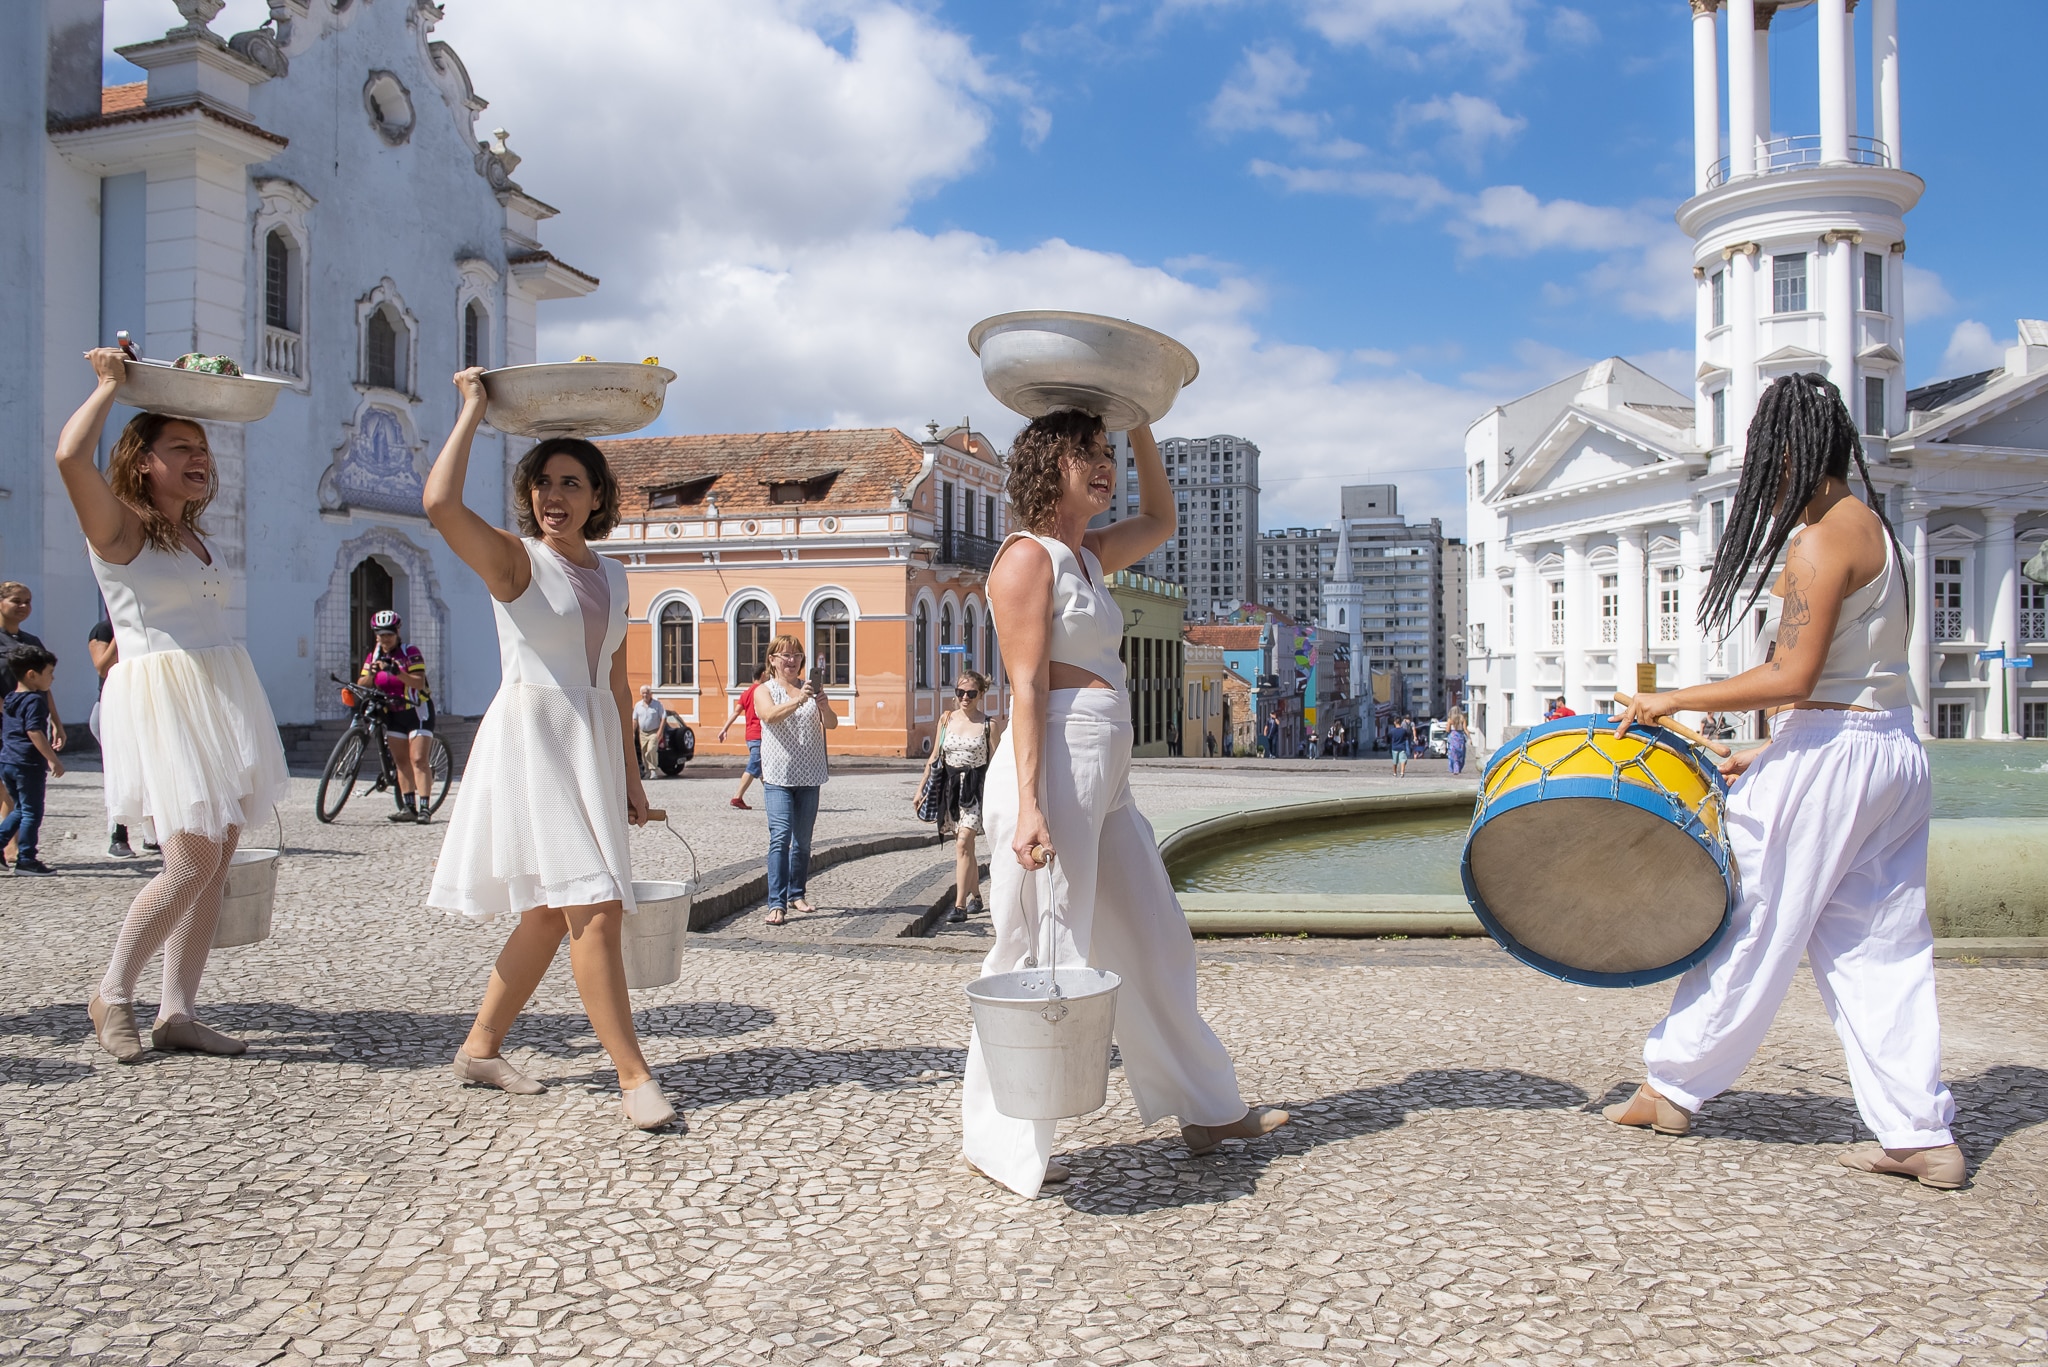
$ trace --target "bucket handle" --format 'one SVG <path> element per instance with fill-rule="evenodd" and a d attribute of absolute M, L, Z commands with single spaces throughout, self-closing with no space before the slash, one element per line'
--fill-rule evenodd
<path fill-rule="evenodd" d="M 1049 993 L 1039 1014 L 1047 1023 L 1056 1024 L 1069 1013 L 1057 975 L 1057 933 L 1058 905 L 1053 895 L 1052 865 L 1057 855 L 1048 857 L 1038 871 L 1041 883 L 1041 920 L 1046 932 L 1046 953 L 1043 961 L 1048 973 Z M 1027 960 L 1027 967 L 1036 966 L 1031 960 Z"/>
<path fill-rule="evenodd" d="M 684 846 L 689 855 L 691 866 L 691 888 L 695 893 L 700 883 L 698 860 L 693 847 L 674 827 L 665 809 L 650 809 L 646 814 L 649 822 L 658 821 Z"/>

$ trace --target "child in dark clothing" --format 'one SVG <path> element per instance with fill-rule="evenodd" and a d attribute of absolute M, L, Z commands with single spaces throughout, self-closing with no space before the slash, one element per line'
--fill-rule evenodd
<path fill-rule="evenodd" d="M 16 874 L 46 875 L 52 871 L 37 858 L 38 834 L 42 818 L 47 778 L 65 771 L 49 737 L 51 714 L 49 691 L 54 678 L 55 656 L 39 645 L 22 645 L 9 652 L 7 664 L 16 681 L 15 689 L 0 700 L 0 780 L 16 805 L 0 824 L 0 851 L 12 839 L 17 842 Z"/>

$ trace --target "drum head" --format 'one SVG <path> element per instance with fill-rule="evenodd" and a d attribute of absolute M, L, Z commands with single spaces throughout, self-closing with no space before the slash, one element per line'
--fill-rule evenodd
<path fill-rule="evenodd" d="M 1651 981 L 1689 958 L 1715 937 L 1729 909 L 1729 887 L 1711 854 L 1681 828 L 1656 814 L 1622 802 L 1590 798 L 1558 798 L 1526 804 L 1492 817 L 1472 833 L 1466 857 L 1473 886 L 1485 910 L 1517 945 L 1558 966 L 1592 975 L 1646 975 L 1637 981 Z"/>

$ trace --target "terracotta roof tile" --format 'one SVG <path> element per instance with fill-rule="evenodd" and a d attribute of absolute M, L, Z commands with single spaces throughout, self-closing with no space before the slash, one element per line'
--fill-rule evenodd
<path fill-rule="evenodd" d="M 886 509 L 892 501 L 892 484 L 906 488 L 922 466 L 924 448 L 896 428 L 877 428 L 612 439 L 598 443 L 612 465 L 621 489 L 621 514 L 627 520 L 664 516 L 664 509 L 649 510 L 648 496 L 653 491 L 710 480 L 706 488 L 724 516 L 785 510 L 789 505 L 771 503 L 769 482 L 817 479 L 832 473 L 830 487 L 809 508 Z M 690 489 L 690 508 L 700 509 L 704 490 Z"/>
<path fill-rule="evenodd" d="M 1218 646 L 1227 650 L 1254 650 L 1259 647 L 1261 627 L 1257 625 L 1200 625 L 1187 627 L 1184 632 L 1185 640 L 1195 644 Z"/>
<path fill-rule="evenodd" d="M 147 81 L 102 87 L 101 114 L 106 115 L 137 110 L 143 107 L 147 92 Z"/>

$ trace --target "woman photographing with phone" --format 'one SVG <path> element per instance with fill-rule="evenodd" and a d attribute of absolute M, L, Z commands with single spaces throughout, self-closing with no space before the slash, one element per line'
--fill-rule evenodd
<path fill-rule="evenodd" d="M 502 1042 L 567 936 L 574 979 L 593 1028 L 616 1068 L 625 1120 L 641 1130 L 663 1126 L 675 1116 L 641 1053 L 628 998 L 621 939 L 623 917 L 634 911 L 627 827 L 649 819 L 631 727 L 625 653 L 627 587 L 623 567 L 589 547 L 617 522 L 617 487 L 602 452 L 588 441 L 564 436 L 541 441 L 520 460 L 513 478 L 518 536 L 492 525 L 462 502 L 471 444 L 487 410 L 480 367 L 455 375 L 462 411 L 426 482 L 424 509 L 449 546 L 482 579 L 492 598 L 501 648 L 502 683 L 478 729 L 427 902 L 479 923 L 506 914 L 519 919 L 496 962 L 473 1026 L 451 1065 L 458 1079 L 523 1095 L 546 1090 L 500 1057 Z"/>
<path fill-rule="evenodd" d="M 761 725 L 761 768 L 769 830 L 767 925 L 782 926 L 790 913 L 807 914 L 815 910 L 806 897 L 811 845 L 822 786 L 830 779 L 825 734 L 838 726 L 837 714 L 824 697 L 821 677 L 803 678 L 804 646 L 794 635 L 783 634 L 769 644 L 769 676 L 756 686 L 755 710 Z"/>
<path fill-rule="evenodd" d="M 1740 485 L 1699 614 L 1708 633 L 1723 632 L 1770 588 L 1766 634 L 1776 638 L 1764 663 L 1724 681 L 1638 696 L 1620 713 L 1619 732 L 1681 712 L 1774 710 L 1770 740 L 1720 765 L 1733 781 L 1725 823 L 1744 886 L 1724 939 L 1679 981 L 1672 1008 L 1644 1045 L 1647 1082 L 1604 1114 L 1618 1124 L 1683 1135 L 1697 1109 L 1734 1083 L 1759 1047 L 1804 955 L 1848 1056 L 1848 1073 L 1860 1114 L 1879 1142 L 1843 1151 L 1838 1161 L 1855 1170 L 1911 1177 L 1930 1187 L 1954 1188 L 1965 1181 L 1965 1160 L 1951 1133 L 1954 1103 L 1943 1081 L 1926 890 L 1931 784 L 1927 756 L 1914 730 L 1908 674 L 1911 568 L 1883 511 L 1854 496 L 1847 480 L 1852 463 L 1869 491 L 1861 437 L 1835 386 L 1816 373 L 1779 378 L 1763 395 L 1749 433 Z"/>
<path fill-rule="evenodd" d="M 1226 1139 L 1259 1137 L 1288 1122 L 1284 1111 L 1249 1108 L 1241 1097 L 1231 1059 L 1197 1010 L 1194 944 L 1148 822 L 1135 807 L 1128 781 L 1133 741 L 1131 711 L 1120 654 L 1123 620 L 1105 576 L 1135 563 L 1175 534 L 1174 493 L 1148 426 L 1129 432 L 1141 492 L 1138 515 L 1093 531 L 1087 524 L 1110 506 L 1120 471 L 1099 417 L 1065 410 L 1035 419 L 1015 438 L 1007 490 L 1015 523 L 1027 529 L 1006 538 L 989 572 L 988 594 L 1012 691 L 1011 720 L 986 774 L 982 813 L 993 853 L 990 908 L 997 943 L 983 963 L 984 975 L 1015 971 L 1042 954 L 1051 917 L 1055 965 L 1091 965 L 1121 975 L 1115 1030 L 1125 1077 L 1145 1124 L 1174 1115 L 1191 1154 L 1209 1153 Z M 1011 1118 L 998 1111 L 978 1034 L 970 1042 L 963 1088 L 963 1148 L 972 1168 L 1027 1198 L 1069 1174 L 1050 1160 L 1056 1122 Z"/>

